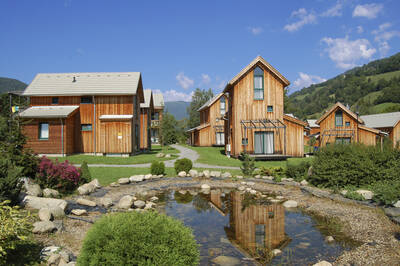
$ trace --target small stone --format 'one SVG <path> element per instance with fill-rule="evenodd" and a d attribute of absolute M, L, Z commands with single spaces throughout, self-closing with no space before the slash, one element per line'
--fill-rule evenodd
<path fill-rule="evenodd" d="M 54 254 L 51 254 L 47 261 L 47 265 L 52 266 L 58 266 L 59 264 L 60 258 L 61 260 L 61 255 L 57 253 L 52 253 Z"/>
<path fill-rule="evenodd" d="M 92 185 L 96 187 L 94 188 L 101 188 L 100 181 L 99 183 L 98 179 L 93 179 L 92 181 L 87 184 L 91 184 Z"/>
<path fill-rule="evenodd" d="M 161 158 L 165 156 L 165 154 L 163 153 L 160 153 L 156 154 L 157 159 L 158 158 Z"/>
<path fill-rule="evenodd" d="M 43 248 L 40 253 L 40 259 L 43 260 L 47 260 L 47 258 L 51 256 L 53 254 L 57 252 L 58 253 L 61 248 L 57 246 L 48 246 L 44 248 Z"/>
<path fill-rule="evenodd" d="M 47 198 L 55 198 L 59 197 L 59 192 L 56 190 L 48 188 L 47 188 L 43 190 L 43 196 Z"/>
<path fill-rule="evenodd" d="M 326 261 L 321 261 L 317 263 L 312 266 L 332 266 L 332 264 Z"/>
<path fill-rule="evenodd" d="M 341 190 L 340 193 L 341 195 L 346 196 L 348 192 L 348 190 Z"/>
<path fill-rule="evenodd" d="M 200 171 L 198 174 L 198 177 L 204 177 L 204 173 Z"/>
<path fill-rule="evenodd" d="M 222 248 L 209 248 L 208 251 L 208 253 L 210 257 L 214 257 L 219 255 L 222 254 Z"/>
<path fill-rule="evenodd" d="M 75 261 L 71 261 L 66 265 L 69 266 L 76 266 L 76 262 Z"/>
<path fill-rule="evenodd" d="M 118 179 L 118 184 L 122 185 L 123 184 L 129 184 L 130 182 L 129 178 L 122 178 Z"/>
<path fill-rule="evenodd" d="M 248 183 L 244 181 L 241 182 L 242 185 L 246 185 Z"/>
<path fill-rule="evenodd" d="M 399 208 L 400 208 L 400 200 L 397 201 L 397 202 L 393 204 L 394 207 Z"/>
<path fill-rule="evenodd" d="M 146 203 L 144 201 L 140 200 L 136 200 L 135 202 L 134 200 L 134 205 L 136 208 L 140 208 L 140 209 L 144 207 L 145 207 Z"/>
<path fill-rule="evenodd" d="M 189 171 L 189 174 L 190 176 L 196 178 L 194 177 L 198 177 L 198 171 L 193 169 Z"/>
<path fill-rule="evenodd" d="M 27 195 L 39 197 L 42 196 L 42 191 L 39 185 L 38 184 L 30 183 L 32 184 L 26 183 L 25 185 L 26 193 Z"/>
<path fill-rule="evenodd" d="M 400 208 L 395 208 L 391 207 L 389 208 L 384 208 L 384 210 L 385 214 L 392 217 L 396 217 L 400 216 Z"/>
<path fill-rule="evenodd" d="M 232 178 L 232 174 L 229 172 L 225 172 L 222 174 L 222 178 Z"/>
<path fill-rule="evenodd" d="M 247 182 L 247 185 L 250 186 L 254 186 L 256 184 L 253 182 Z"/>
<path fill-rule="evenodd" d="M 147 202 L 149 203 L 146 203 L 144 208 L 145 210 L 150 209 L 151 209 L 156 206 L 156 204 L 152 202 Z"/>
<path fill-rule="evenodd" d="M 49 210 L 51 214 L 53 217 L 54 218 L 59 218 L 65 216 L 65 214 L 64 210 L 60 207 L 52 207 L 54 208 L 49 208 Z"/>
<path fill-rule="evenodd" d="M 158 179 L 160 177 L 157 175 L 152 175 L 151 179 Z"/>
<path fill-rule="evenodd" d="M 112 199 L 107 197 L 103 197 L 105 198 L 100 198 L 99 202 L 101 206 L 105 206 L 103 207 L 108 208 L 113 205 Z"/>
<path fill-rule="evenodd" d="M 260 179 L 261 177 L 261 175 L 256 175 L 254 176 L 256 179 Z"/>
<path fill-rule="evenodd" d="M 250 189 L 250 194 L 254 195 L 258 192 L 257 191 L 252 189 L 251 191 Z"/>
<path fill-rule="evenodd" d="M 33 225 L 34 228 L 33 228 L 32 232 L 35 233 L 43 233 L 52 232 L 56 230 L 56 226 L 53 222 L 49 221 L 41 221 L 39 222 L 35 222 Z"/>
<path fill-rule="evenodd" d="M 178 174 L 179 177 L 186 177 L 186 172 L 184 171 L 180 171 Z"/>
<path fill-rule="evenodd" d="M 273 249 L 272 251 L 272 255 L 275 256 L 281 255 L 282 253 L 283 252 L 279 249 Z"/>
<path fill-rule="evenodd" d="M 119 183 L 114 182 L 110 183 L 110 186 L 113 187 L 118 187 L 121 185 L 117 184 Z"/>
<path fill-rule="evenodd" d="M 372 199 L 374 195 L 372 191 L 360 189 L 355 191 L 355 192 L 359 194 L 366 200 L 370 200 Z"/>
<path fill-rule="evenodd" d="M 281 200 L 285 199 L 283 198 L 285 197 L 278 195 L 280 196 L 276 196 L 276 199 Z"/>
<path fill-rule="evenodd" d="M 60 254 L 62 259 L 65 260 L 66 263 L 70 262 L 70 261 L 73 256 L 73 254 L 72 253 L 65 250 L 63 250 L 58 253 Z"/>
<path fill-rule="evenodd" d="M 150 180 L 152 178 L 152 174 L 148 174 L 144 176 L 145 181 L 146 180 Z"/>
<path fill-rule="evenodd" d="M 204 177 L 208 178 L 212 177 L 210 175 L 210 171 L 209 170 L 205 170 L 203 171 Z"/>
<path fill-rule="evenodd" d="M 287 202 L 286 200 L 283 204 L 284 207 L 289 208 L 295 208 L 299 205 L 298 204 L 296 201 L 292 200 L 288 200 Z"/>
<path fill-rule="evenodd" d="M 244 191 L 245 189 L 245 187 L 243 186 L 239 186 L 238 189 L 240 191 Z"/>
<path fill-rule="evenodd" d="M 67 266 L 68 264 L 67 260 L 66 262 L 65 259 L 61 257 L 57 266 Z"/>
<path fill-rule="evenodd" d="M 299 183 L 303 186 L 307 186 L 308 184 L 309 183 L 305 180 L 303 180 Z"/>
<path fill-rule="evenodd" d="M 262 179 L 269 180 L 273 180 L 273 177 L 271 176 L 262 176 Z"/>
<path fill-rule="evenodd" d="M 96 202 L 89 200 L 81 198 L 80 198 L 75 202 L 81 205 L 87 206 L 94 207 L 96 206 Z"/>
<path fill-rule="evenodd" d="M 171 158 L 171 154 L 167 154 L 166 153 L 165 158 Z"/>
<path fill-rule="evenodd" d="M 220 240 L 221 243 L 227 244 L 231 244 L 231 243 L 227 238 L 221 237 Z"/>
<path fill-rule="evenodd" d="M 228 256 L 219 256 L 215 258 L 210 261 L 218 265 L 229 266 L 241 265 L 241 264 L 240 260 L 234 257 Z"/>
<path fill-rule="evenodd" d="M 253 189 L 249 188 L 244 189 L 248 192 L 249 192 Z"/>
<path fill-rule="evenodd" d="M 210 174 L 211 177 L 216 177 L 217 178 L 221 177 L 221 172 L 219 171 L 211 171 Z"/>
<path fill-rule="evenodd" d="M 325 241 L 331 243 L 329 242 L 334 242 L 335 241 L 333 237 L 331 236 L 327 236 L 325 239 Z"/>
<path fill-rule="evenodd" d="M 124 196 L 120 199 L 118 204 L 118 208 L 123 209 L 128 209 L 132 206 L 134 202 L 134 198 L 132 196 L 128 195 Z"/>
<path fill-rule="evenodd" d="M 239 176 L 241 175 L 235 177 L 238 179 L 243 179 L 243 176 Z"/>
<path fill-rule="evenodd" d="M 86 215 L 87 213 L 87 211 L 83 209 L 73 209 L 71 212 L 72 214 L 77 216 Z"/>
<path fill-rule="evenodd" d="M 154 196 L 150 198 L 150 201 L 152 202 L 156 202 L 160 199 L 158 197 Z"/>
<path fill-rule="evenodd" d="M 50 221 L 52 217 L 52 215 L 49 209 L 47 208 L 43 208 L 39 210 L 38 215 L 40 220 L 43 221 Z"/>
<path fill-rule="evenodd" d="M 163 174 L 160 174 L 156 177 L 161 178 L 165 177 L 164 176 Z"/>
<path fill-rule="evenodd" d="M 307 177 L 309 177 L 313 175 L 313 168 L 314 167 L 310 166 L 307 172 Z"/>
<path fill-rule="evenodd" d="M 201 187 L 201 189 L 208 190 L 211 188 L 210 185 L 206 184 L 202 184 Z"/>
<path fill-rule="evenodd" d="M 86 195 L 91 193 L 95 191 L 96 190 L 96 186 L 94 184 L 88 183 L 83 185 L 79 187 L 78 186 L 77 192 L 78 190 L 79 195 Z"/>
<path fill-rule="evenodd" d="M 144 175 L 136 175 L 129 177 L 129 181 L 132 183 L 136 182 L 140 182 L 144 180 Z"/>

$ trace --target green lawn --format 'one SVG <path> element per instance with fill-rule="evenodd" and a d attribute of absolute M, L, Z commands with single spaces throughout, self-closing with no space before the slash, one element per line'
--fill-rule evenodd
<path fill-rule="evenodd" d="M 74 164 L 81 164 L 84 160 L 89 164 L 112 164 L 119 165 L 138 164 L 149 163 L 155 160 L 163 161 L 172 159 L 176 158 L 179 151 L 171 147 L 167 146 L 153 145 L 150 152 L 132 156 L 128 157 L 109 157 L 105 156 L 83 155 L 72 155 L 64 157 L 48 157 L 52 159 L 57 159 L 61 162 L 67 160 Z M 172 154 L 171 158 L 156 158 L 156 153 L 162 152 L 166 154 Z"/>
<path fill-rule="evenodd" d="M 234 166 L 239 167 L 242 165 L 242 161 L 233 158 L 229 158 L 224 155 L 224 147 L 194 147 L 185 145 L 186 147 L 194 150 L 198 152 L 200 156 L 196 163 L 202 163 L 211 165 L 230 166 Z M 312 160 L 312 158 L 290 158 L 286 161 L 256 161 L 256 167 L 281 167 L 286 168 L 287 163 L 294 164 L 298 164 L 303 161 Z"/>

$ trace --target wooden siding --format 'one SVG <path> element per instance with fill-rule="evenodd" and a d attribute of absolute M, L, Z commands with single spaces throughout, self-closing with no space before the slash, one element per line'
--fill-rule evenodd
<path fill-rule="evenodd" d="M 131 122 L 111 121 L 101 122 L 99 130 L 100 135 L 99 140 L 99 153 L 132 153 L 132 139 L 131 135 L 132 131 L 131 127 L 132 123 Z"/>
<path fill-rule="evenodd" d="M 140 124 L 141 128 L 140 133 L 141 131 L 140 140 L 140 148 L 145 150 L 149 150 L 151 149 L 150 130 L 150 124 L 151 112 L 150 108 L 141 108 L 140 115 Z"/>
<path fill-rule="evenodd" d="M 284 123 L 286 126 L 286 154 L 297 157 L 303 157 L 304 155 L 304 126 L 301 125 L 297 123 L 284 119 Z"/>

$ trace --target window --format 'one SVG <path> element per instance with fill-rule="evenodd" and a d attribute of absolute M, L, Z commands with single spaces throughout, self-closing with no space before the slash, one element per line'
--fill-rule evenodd
<path fill-rule="evenodd" d="M 336 111 L 335 114 L 335 126 L 339 127 L 343 126 L 343 112 L 341 111 Z"/>
<path fill-rule="evenodd" d="M 273 112 L 273 106 L 269 105 L 268 107 L 267 105 L 267 112 Z"/>
<path fill-rule="evenodd" d="M 152 120 L 159 120 L 159 112 L 155 112 L 153 115 Z"/>
<path fill-rule="evenodd" d="M 43 140 L 47 140 L 49 137 L 49 123 L 39 123 L 39 139 Z"/>
<path fill-rule="evenodd" d="M 351 142 L 351 138 L 349 138 L 337 137 L 335 141 L 335 144 L 350 144 Z"/>
<path fill-rule="evenodd" d="M 254 71 L 254 99 L 257 100 L 263 100 L 264 98 L 264 75 L 263 71 L 260 67 L 256 67 Z"/>
<path fill-rule="evenodd" d="M 224 132 L 216 132 L 216 145 L 224 145 L 225 140 L 224 137 Z"/>
<path fill-rule="evenodd" d="M 85 96 L 81 97 L 81 104 L 89 104 L 93 103 L 92 101 L 92 97 L 90 96 Z"/>
<path fill-rule="evenodd" d="M 225 114 L 226 110 L 226 103 L 225 98 L 223 95 L 220 99 L 220 114 L 223 115 Z"/>
<path fill-rule="evenodd" d="M 345 122 L 345 126 L 348 127 L 350 127 L 350 122 L 346 121 L 348 122 Z"/>
<path fill-rule="evenodd" d="M 81 124 L 81 131 L 92 131 L 92 124 Z"/>
<path fill-rule="evenodd" d="M 58 104 L 59 102 L 59 98 L 57 97 L 52 97 L 52 104 Z"/>

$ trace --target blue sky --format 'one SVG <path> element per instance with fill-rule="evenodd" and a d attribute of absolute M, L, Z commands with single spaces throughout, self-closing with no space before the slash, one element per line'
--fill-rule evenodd
<path fill-rule="evenodd" d="M 191 92 L 196 88 L 212 88 L 216 94 L 244 67 L 259 54 L 291 81 L 290 92 L 335 76 L 352 67 L 399 52 L 400 44 L 400 0 L 372 1 L 351 0 L 235 1 L 213 0 L 183 1 L 55 0 L 0 0 L 0 76 L 14 78 L 29 83 L 37 72 L 99 72 L 142 71 L 144 87 L 163 92 L 166 100 L 190 100 Z"/>

